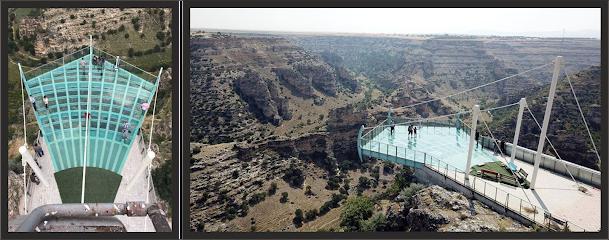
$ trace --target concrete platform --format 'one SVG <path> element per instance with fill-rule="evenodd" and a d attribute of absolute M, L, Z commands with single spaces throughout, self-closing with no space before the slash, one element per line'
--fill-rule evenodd
<path fill-rule="evenodd" d="M 489 198 L 497 201 L 517 212 L 519 212 L 541 224 L 547 223 L 543 212 L 548 212 L 553 216 L 568 221 L 570 231 L 600 231 L 601 221 L 601 190 L 588 185 L 580 183 L 579 185 L 587 189 L 586 193 L 579 191 L 578 186 L 572 179 L 554 173 L 542 168 L 539 169 L 537 181 L 535 190 L 520 188 L 484 179 L 478 177 L 470 176 L 468 182 L 465 182 L 465 177 L 463 172 L 452 169 L 447 169 L 440 164 L 439 168 L 438 165 L 427 165 L 450 178 L 456 178 L 456 181 L 462 184 L 468 185 Z M 527 163 L 519 160 L 514 161 L 518 167 L 523 169 L 529 174 L 533 173 L 533 165 Z M 497 155 L 497 159 L 505 162 L 505 159 Z M 530 181 L 532 177 L 530 174 L 527 179 Z"/>

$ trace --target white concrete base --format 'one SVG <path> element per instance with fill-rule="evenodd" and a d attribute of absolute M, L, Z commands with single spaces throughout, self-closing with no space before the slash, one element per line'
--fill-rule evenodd
<path fill-rule="evenodd" d="M 44 156 L 38 158 L 38 163 L 44 176 L 49 183 L 49 187 L 45 187 L 42 183 L 38 184 L 38 185 L 32 182 L 27 179 L 28 183 L 28 202 L 27 206 L 28 210 L 28 213 L 34 209 L 40 206 L 48 204 L 58 204 L 62 203 L 60 195 L 57 184 L 54 177 L 55 170 L 54 169 L 51 161 L 50 152 L 47 147 L 46 143 L 44 142 L 43 138 L 40 138 L 40 145 L 44 152 Z M 23 208 L 20 208 L 20 214 L 23 215 Z M 32 156 L 36 156 L 32 149 Z"/>

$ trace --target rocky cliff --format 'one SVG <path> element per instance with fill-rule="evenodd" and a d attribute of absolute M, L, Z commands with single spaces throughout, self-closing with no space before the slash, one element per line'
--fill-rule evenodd
<path fill-rule="evenodd" d="M 408 200 L 397 204 L 392 205 L 386 210 L 386 214 L 388 222 L 395 227 L 394 231 L 407 230 L 407 231 L 440 232 L 516 232 L 531 231 L 531 229 L 490 209 L 476 200 L 468 199 L 463 195 L 459 193 L 450 191 L 435 185 L 420 190 Z"/>

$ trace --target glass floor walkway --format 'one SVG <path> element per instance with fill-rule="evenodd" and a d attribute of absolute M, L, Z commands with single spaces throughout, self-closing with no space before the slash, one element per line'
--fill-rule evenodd
<path fill-rule="evenodd" d="M 393 135 L 390 132 L 390 126 L 380 126 L 375 128 L 363 136 L 361 139 L 360 147 L 363 155 L 378 158 L 389 161 L 408 166 L 417 167 L 424 163 L 430 164 L 437 164 L 439 160 L 463 172 L 466 167 L 467 156 L 469 140 L 469 133 L 465 128 L 458 130 L 454 127 L 444 126 L 417 126 L 417 134 L 408 136 L 408 126 L 396 125 Z M 493 162 L 498 160 L 492 151 L 483 148 L 481 142 L 474 150 L 471 166 L 488 162 Z"/>
<path fill-rule="evenodd" d="M 83 163 L 86 134 L 86 116 L 89 116 L 89 140 L 87 154 L 87 167 L 96 167 L 112 171 L 120 175 L 131 145 L 142 124 L 145 114 L 141 107 L 141 103 L 150 103 L 158 85 L 158 77 L 148 73 L 113 56 L 95 48 L 86 47 L 63 58 L 22 74 L 28 96 L 34 99 L 36 118 L 51 155 L 53 166 L 56 172 L 76 167 L 82 167 Z M 123 137 L 123 128 L 128 123 L 129 133 Z M 43 99 L 45 95 L 49 100 L 46 108 Z M 106 61 L 93 61 L 99 57 L 103 57 Z M 87 106 L 90 98 L 90 110 L 87 115 Z"/>

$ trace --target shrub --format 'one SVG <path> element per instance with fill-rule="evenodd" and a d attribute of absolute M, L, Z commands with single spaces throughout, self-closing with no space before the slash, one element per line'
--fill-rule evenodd
<path fill-rule="evenodd" d="M 363 191 L 370 188 L 371 182 L 370 184 L 370 179 L 366 178 L 368 177 L 360 176 L 358 180 L 358 191 Z"/>
<path fill-rule="evenodd" d="M 337 176 L 332 176 L 327 182 L 325 189 L 330 190 L 335 190 L 339 188 L 340 178 Z"/>
<path fill-rule="evenodd" d="M 311 186 L 309 185 L 307 186 L 306 187 L 305 195 L 309 196 L 314 195 L 311 189 Z"/>
<path fill-rule="evenodd" d="M 288 193 L 286 192 L 282 192 L 280 200 L 280 203 L 286 203 L 288 200 Z"/>
<path fill-rule="evenodd" d="M 387 225 L 387 220 L 384 214 L 380 213 L 377 213 L 370 218 L 361 222 L 361 227 L 360 231 L 369 232 L 384 231 Z"/>
<path fill-rule="evenodd" d="M 295 212 L 295 217 L 293 218 L 293 222 L 297 228 L 301 227 L 302 225 L 303 217 L 303 213 L 301 209 L 296 209 Z"/>
<path fill-rule="evenodd" d="M 400 193 L 400 196 L 406 201 L 414 196 L 417 192 L 425 187 L 424 185 L 416 183 L 411 183 L 408 187 L 404 188 Z"/>
<path fill-rule="evenodd" d="M 161 31 L 160 31 L 158 32 L 157 32 L 156 36 L 158 40 L 163 41 L 164 41 L 165 37 L 165 32 Z"/>
<path fill-rule="evenodd" d="M 340 217 L 341 221 L 340 225 L 344 227 L 346 231 L 357 231 L 363 228 L 361 226 L 363 220 L 366 220 L 372 216 L 374 204 L 369 198 L 362 196 L 357 196 L 359 197 L 351 198 L 346 201 Z"/>
<path fill-rule="evenodd" d="M 257 193 L 252 196 L 248 201 L 248 202 L 250 206 L 253 206 L 265 200 L 266 196 L 266 193 L 262 192 L 261 193 Z"/>
<path fill-rule="evenodd" d="M 129 34 L 127 33 L 126 32 L 124 36 L 126 40 L 127 39 L 129 38 Z"/>
<path fill-rule="evenodd" d="M 305 214 L 305 221 L 311 221 L 315 219 L 318 215 L 318 213 L 317 209 L 312 209 L 308 211 Z"/>
<path fill-rule="evenodd" d="M 172 201 L 172 187 L 173 189 L 172 180 L 172 168 L 171 159 L 167 159 L 161 166 L 157 168 L 152 171 L 152 177 L 154 184 L 155 188 L 161 199 L 168 202 L 171 207 Z"/>
<path fill-rule="evenodd" d="M 277 184 L 275 182 L 271 183 L 271 184 L 268 190 L 268 195 L 271 196 L 269 195 L 274 195 L 276 192 L 277 188 Z"/>

